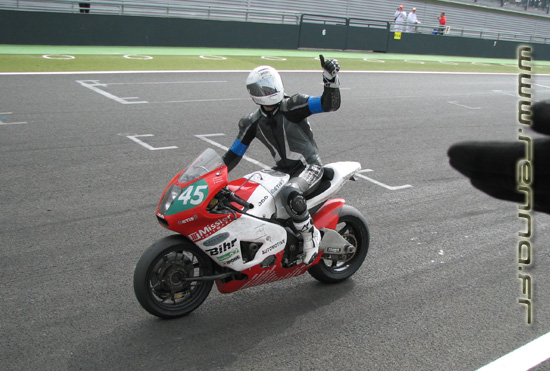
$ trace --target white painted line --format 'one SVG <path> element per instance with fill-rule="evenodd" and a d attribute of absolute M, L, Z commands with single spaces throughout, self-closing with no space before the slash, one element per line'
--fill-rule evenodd
<path fill-rule="evenodd" d="M 413 185 L 405 184 L 407 185 L 397 186 L 390 186 L 363 175 L 361 173 L 369 171 L 373 171 L 371 169 L 367 169 L 364 171 L 362 170 L 358 172 L 355 176 L 362 178 L 368 181 L 387 189 L 392 191 L 404 189 L 413 187 L 411 186 Z"/>
<path fill-rule="evenodd" d="M 69 55 L 43 55 L 42 57 L 46 59 L 51 59 L 64 60 L 68 60 L 75 59 L 75 56 Z"/>
<path fill-rule="evenodd" d="M 213 134 L 210 134 L 196 135 L 196 137 L 210 137 L 225 136 L 225 134 L 223 133 L 217 133 Z"/>
<path fill-rule="evenodd" d="M 193 74 L 198 73 L 249 73 L 251 70 L 135 70 L 133 71 L 65 71 L 43 72 L 0 72 L 0 76 L 7 75 L 7 76 L 16 75 L 68 75 L 91 74 L 144 74 L 167 73 L 189 73 Z M 461 72 L 439 71 L 389 71 L 367 70 L 358 70 L 354 71 L 339 71 L 343 74 L 426 74 L 449 75 L 490 75 L 513 76 L 517 76 L 517 73 L 501 72 Z M 279 72 L 286 73 L 319 73 L 320 70 L 278 70 Z M 537 74 L 537 76 L 550 76 L 550 74 Z"/>
<path fill-rule="evenodd" d="M 205 102 L 214 102 L 229 101 L 248 100 L 251 98 L 215 98 L 211 99 L 206 99 L 190 100 L 170 101 L 149 102 L 147 103 L 193 103 L 198 102 L 196 103 Z"/>
<path fill-rule="evenodd" d="M 446 61 L 440 60 L 439 63 L 449 65 L 458 65 L 460 64 L 456 62 Z"/>
<path fill-rule="evenodd" d="M 549 359 L 550 359 L 550 332 L 517 349 L 487 365 L 477 370 L 478 371 L 498 371 L 502 370 L 511 371 L 526 371 Z"/>
<path fill-rule="evenodd" d="M 124 98 L 121 98 L 114 95 L 103 90 L 98 88 L 98 86 L 104 87 L 108 85 L 106 84 L 99 83 L 99 80 L 77 80 L 76 82 L 87 88 L 108 98 L 114 100 L 119 103 L 124 104 L 136 104 L 149 103 L 146 101 L 128 101 Z M 129 98 L 130 99 L 137 99 L 137 97 Z"/>
<path fill-rule="evenodd" d="M 474 110 L 482 109 L 482 107 L 472 107 L 460 104 L 456 101 L 449 101 L 448 103 L 461 107 L 462 107 Z"/>
<path fill-rule="evenodd" d="M 227 151 L 229 148 L 222 145 L 214 141 L 207 138 L 208 137 L 219 136 L 223 136 L 225 135 L 220 133 L 218 134 L 213 134 L 195 135 L 196 137 L 221 149 L 225 151 Z M 270 167 L 266 165 L 247 156 L 243 156 L 243 159 L 263 168 L 264 169 L 269 169 Z"/>
<path fill-rule="evenodd" d="M 0 125 L 14 125 L 27 124 L 27 122 L 15 122 L 5 123 L 1 121 L 0 120 Z"/>
<path fill-rule="evenodd" d="M 518 97 L 517 93 L 514 92 L 514 93 L 501 90 L 493 90 L 491 91 L 499 94 L 511 96 L 516 97 Z"/>
<path fill-rule="evenodd" d="M 153 85 L 174 84 L 195 84 L 216 83 L 227 83 L 227 81 L 167 81 L 165 82 L 147 82 L 125 83 L 109 83 L 105 84 L 105 86 L 110 85 L 108 86 L 115 85 Z"/>
<path fill-rule="evenodd" d="M 213 60 L 226 60 L 227 58 L 222 56 L 208 55 L 201 55 L 198 57 L 202 59 Z"/>
<path fill-rule="evenodd" d="M 287 59 L 282 57 L 272 56 L 262 56 L 261 59 L 269 60 L 274 61 L 286 61 Z"/>
<path fill-rule="evenodd" d="M 0 120 L 0 125 L 16 125 L 27 124 L 27 122 L 4 122 Z M 9 115 L 13 113 L 11 112 L 2 112 L 4 113 L 0 113 L 0 115 Z M 0 119 L 6 119 L 6 117 L 0 117 Z"/>
<path fill-rule="evenodd" d="M 153 58 L 152 56 L 144 55 L 124 55 L 123 57 L 127 59 L 147 60 L 152 60 Z"/>
<path fill-rule="evenodd" d="M 148 149 L 153 151 L 158 150 L 162 150 L 175 149 L 179 148 L 177 146 L 157 147 L 153 147 L 150 145 L 136 138 L 139 137 L 151 137 L 155 135 L 151 134 L 145 134 L 143 135 L 131 135 L 125 136 L 128 138 Z"/>

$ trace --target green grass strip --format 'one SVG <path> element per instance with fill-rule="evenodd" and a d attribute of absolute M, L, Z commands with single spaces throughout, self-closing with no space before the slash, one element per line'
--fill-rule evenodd
<path fill-rule="evenodd" d="M 291 50 L 200 48 L 158 47 L 126 47 L 78 46 L 0 45 L 0 72 L 43 72 L 66 71 L 120 71 L 163 70 L 249 70 L 261 64 L 267 64 L 282 70 L 319 69 L 319 62 L 315 59 L 320 53 L 329 58 L 337 58 L 343 71 L 433 71 L 514 73 L 518 71 L 517 60 L 509 59 L 499 59 L 420 55 L 396 54 L 325 50 Z M 550 61 L 533 61 L 533 69 L 535 73 L 544 74 L 550 73 Z"/>

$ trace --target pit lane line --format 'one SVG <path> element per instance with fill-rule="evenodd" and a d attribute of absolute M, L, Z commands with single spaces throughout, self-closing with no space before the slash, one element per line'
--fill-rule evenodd
<path fill-rule="evenodd" d="M 476 371 L 499 371 L 503 370 L 510 371 L 526 371 L 550 359 L 550 332 L 517 349 L 487 365 L 480 368 Z"/>

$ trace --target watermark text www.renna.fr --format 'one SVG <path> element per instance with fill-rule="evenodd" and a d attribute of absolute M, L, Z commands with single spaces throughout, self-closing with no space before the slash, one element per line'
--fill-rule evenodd
<path fill-rule="evenodd" d="M 518 233 L 518 242 L 517 246 L 518 256 L 518 277 L 521 282 L 521 295 L 518 299 L 518 303 L 525 307 L 527 324 L 531 324 L 533 320 L 533 276 L 527 271 L 533 263 L 533 222 L 532 215 L 534 196 L 532 187 L 534 174 L 533 163 L 533 144 L 532 139 L 523 129 L 531 126 L 531 94 L 532 48 L 528 46 L 520 46 L 517 51 L 519 72 L 518 81 L 518 93 L 519 97 L 518 112 L 518 140 L 525 145 L 525 157 L 518 161 L 516 169 L 516 183 L 517 191 L 525 195 L 524 203 L 518 205 L 518 217 L 522 222 L 523 226 Z"/>

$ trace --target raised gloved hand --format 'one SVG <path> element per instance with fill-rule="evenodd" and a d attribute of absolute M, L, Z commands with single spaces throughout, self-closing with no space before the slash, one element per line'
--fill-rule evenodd
<path fill-rule="evenodd" d="M 325 60 L 323 55 L 319 55 L 320 60 L 323 71 L 323 81 L 325 86 L 333 88 L 339 88 L 340 84 L 340 80 L 339 79 L 338 74 L 340 67 L 336 59 L 329 59 Z"/>
<path fill-rule="evenodd" d="M 496 198 L 516 202 L 522 205 L 527 205 L 526 191 L 518 191 L 518 184 L 527 183 L 518 177 L 518 167 L 523 165 L 520 161 L 527 159 L 532 169 L 533 179 L 529 179 L 528 186 L 532 191 L 534 198 L 533 205 L 529 205 L 535 210 L 550 214 L 550 139 L 541 138 L 520 140 L 512 142 L 467 142 L 457 143 L 451 146 L 448 151 L 451 166 L 470 179 L 473 186 L 482 191 Z M 537 132 L 550 135 L 550 101 L 546 102 L 540 102 L 532 106 L 532 129 Z M 532 147 L 532 158 L 528 160 L 528 146 Z M 527 166 L 522 169 L 527 170 Z"/>

